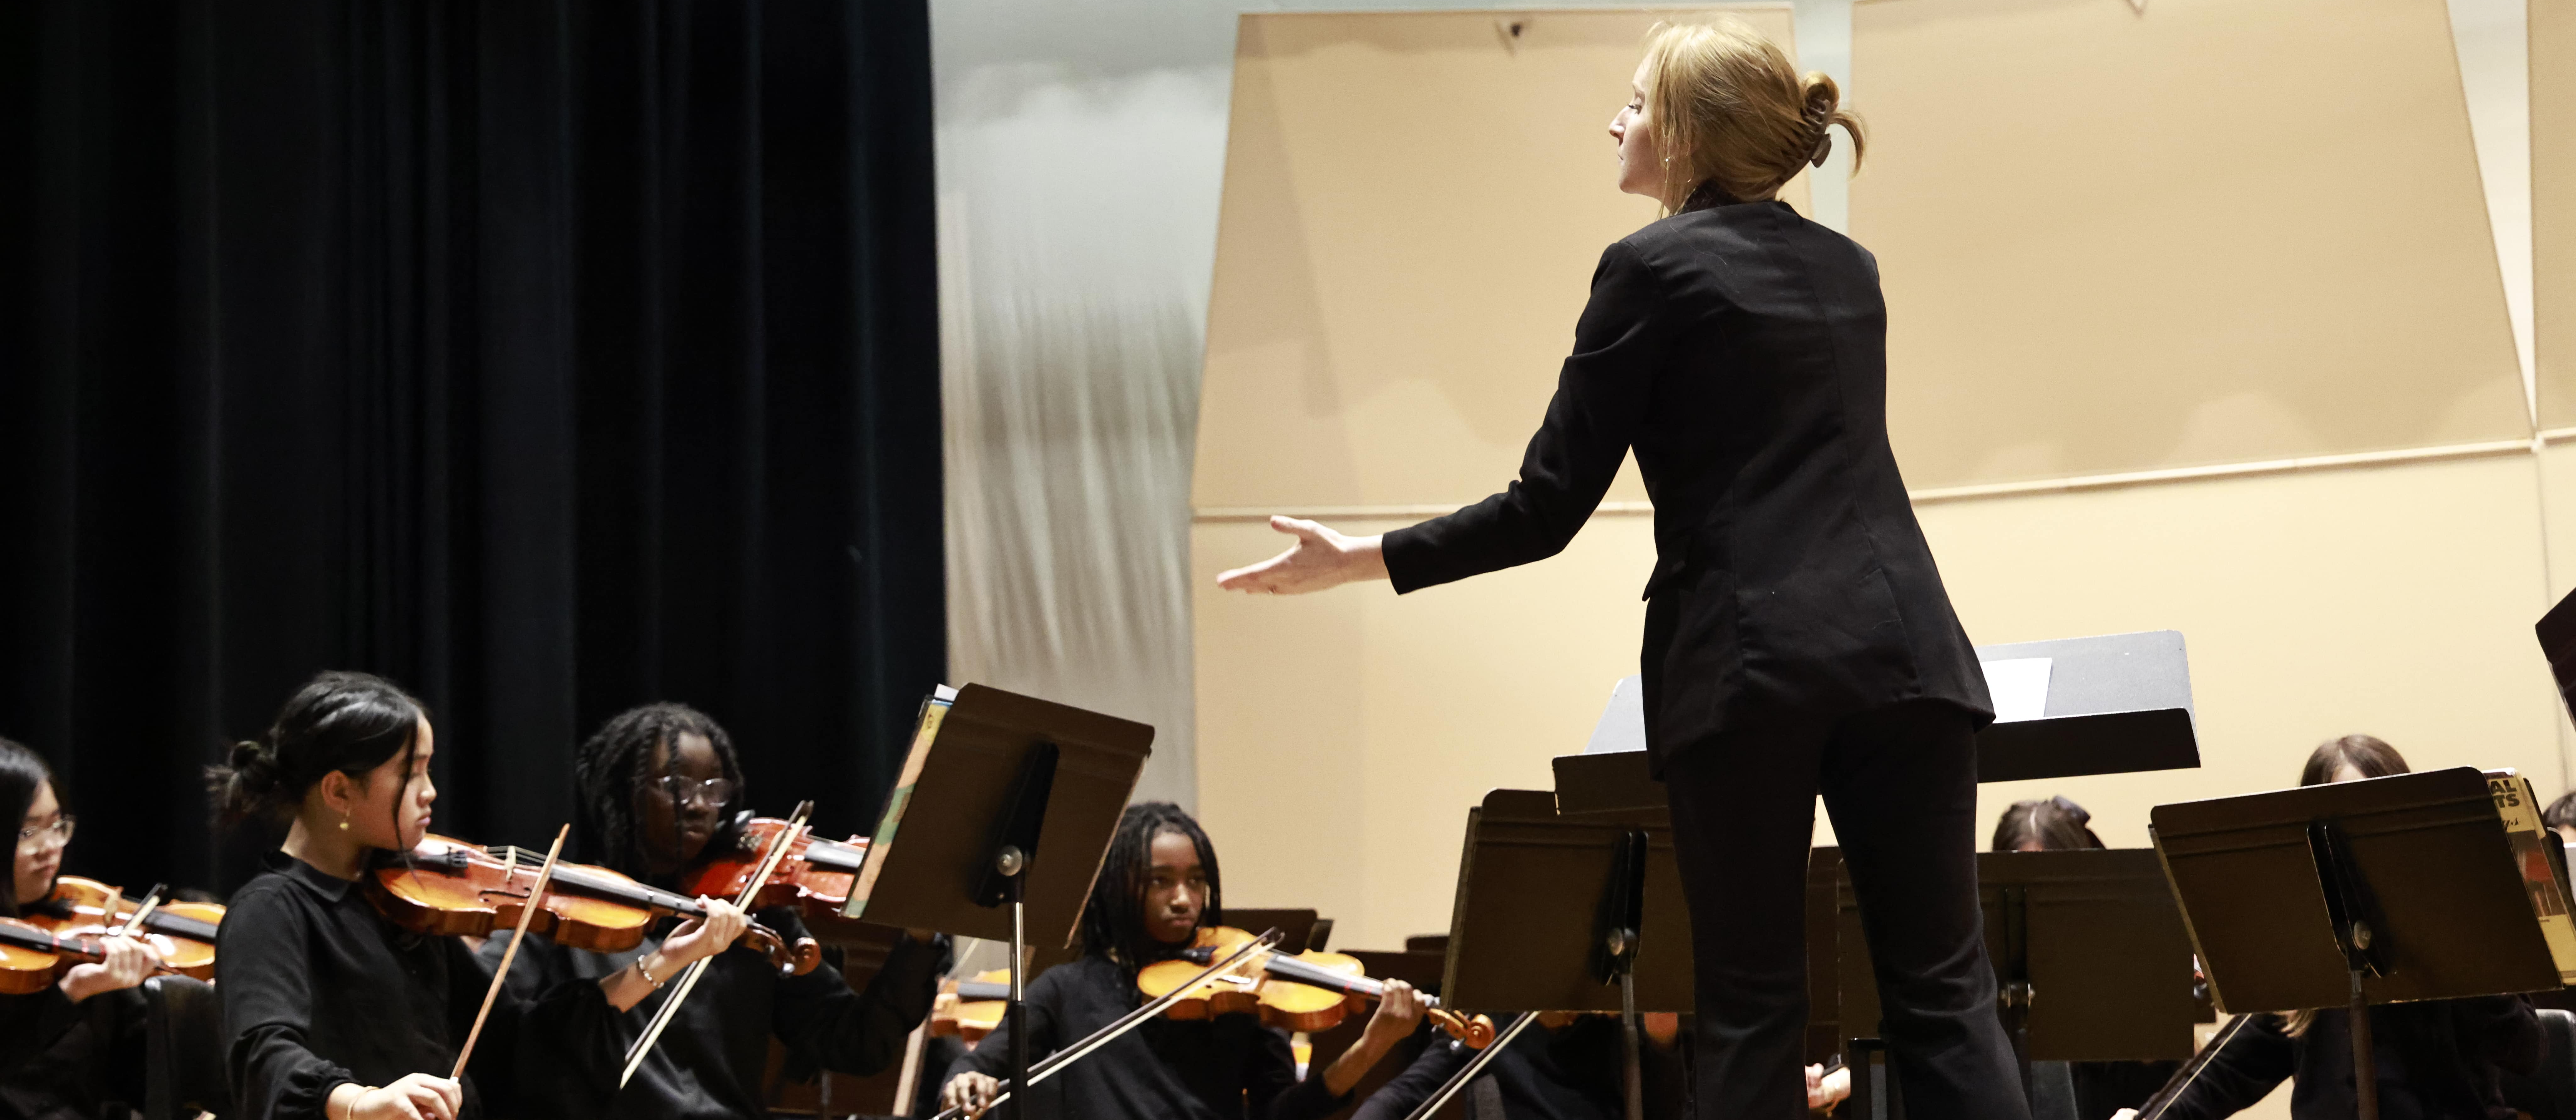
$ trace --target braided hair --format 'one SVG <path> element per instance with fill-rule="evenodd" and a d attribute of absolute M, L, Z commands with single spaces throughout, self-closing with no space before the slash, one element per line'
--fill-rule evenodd
<path fill-rule="evenodd" d="M 681 703 L 660 702 L 629 709 L 609 719 L 579 748 L 573 764 L 578 798 L 576 832 L 585 857 L 628 875 L 641 877 L 648 868 L 635 811 L 636 799 L 647 791 L 655 755 L 673 750 L 683 736 L 697 735 L 709 742 L 734 790 L 718 819 L 729 821 L 746 801 L 745 784 L 732 742 L 722 727 L 703 712 Z"/>
<path fill-rule="evenodd" d="M 1193 844 L 1206 878 L 1208 897 L 1199 919 L 1200 928 L 1222 924 L 1221 879 L 1213 843 L 1197 822 L 1184 810 L 1171 802 L 1145 802 L 1128 806 L 1122 815 L 1081 917 L 1079 935 L 1084 953 L 1109 959 L 1131 972 L 1172 952 L 1146 932 L 1143 910 L 1151 873 L 1153 840 L 1166 833 L 1186 836 Z"/>

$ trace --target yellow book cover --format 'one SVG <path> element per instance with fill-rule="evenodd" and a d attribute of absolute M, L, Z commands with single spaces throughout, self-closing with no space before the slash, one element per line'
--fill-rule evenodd
<path fill-rule="evenodd" d="M 2576 984 L 2576 918 L 2571 918 L 2566 887 L 2549 855 L 2549 848 L 2560 844 L 2559 838 L 2542 824 L 2538 805 L 2529 782 L 2511 769 L 2485 772 L 2493 804 L 2506 831 L 2533 909 L 2564 984 Z"/>
<path fill-rule="evenodd" d="M 955 696 L 954 690 L 942 685 L 932 696 L 925 698 L 904 763 L 868 847 L 868 854 L 854 880 L 844 915 L 863 919 L 866 904 L 883 866 L 883 858 L 897 832 L 930 749 Z"/>

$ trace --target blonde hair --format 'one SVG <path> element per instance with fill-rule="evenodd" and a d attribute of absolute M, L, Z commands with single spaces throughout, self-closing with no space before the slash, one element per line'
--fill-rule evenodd
<path fill-rule="evenodd" d="M 1830 142 L 1830 127 L 1840 124 L 1852 138 L 1855 170 L 1866 146 L 1861 119 L 1841 107 L 1839 89 L 1831 78 L 1816 71 L 1800 76 L 1780 48 L 1739 20 L 1723 18 L 1708 25 L 1659 25 L 1647 35 L 1643 90 L 1656 149 L 1661 159 L 1665 206 L 1678 211 L 1694 191 L 1710 183 L 1735 202 L 1767 199 L 1806 165 L 1820 165 Z"/>

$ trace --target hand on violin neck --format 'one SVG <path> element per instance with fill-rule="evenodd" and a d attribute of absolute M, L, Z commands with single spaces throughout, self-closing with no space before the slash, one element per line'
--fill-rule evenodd
<path fill-rule="evenodd" d="M 1336 1097 L 1351 1091 L 1371 1067 L 1397 1044 L 1416 1030 L 1428 1007 L 1423 996 L 1409 984 L 1400 980 L 1388 979 L 1376 1009 L 1358 1041 L 1335 1060 L 1325 1072 L 1325 1088 Z"/>
<path fill-rule="evenodd" d="M 658 951 L 663 967 L 675 969 L 721 952 L 739 940 L 750 926 L 750 919 L 745 911 L 729 902 L 702 896 L 699 901 L 706 909 L 704 917 L 692 917 L 675 930 Z"/>
<path fill-rule="evenodd" d="M 97 938 L 103 955 L 103 961 L 77 965 L 67 971 L 57 984 L 65 996 L 76 1004 L 95 995 L 136 987 L 151 975 L 160 963 L 158 954 L 143 942 L 123 935 Z"/>

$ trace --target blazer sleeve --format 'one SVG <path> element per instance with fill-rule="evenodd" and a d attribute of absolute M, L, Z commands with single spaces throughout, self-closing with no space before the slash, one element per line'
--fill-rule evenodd
<path fill-rule="evenodd" d="M 1567 545 L 1594 511 L 1616 474 L 1647 411 L 1652 380 L 1677 330 L 1661 283 L 1635 248 L 1621 241 L 1606 249 L 1593 277 L 1590 299 L 1578 322 L 1573 350 L 1562 366 L 1559 383 L 1540 428 L 1528 444 L 1518 478 L 1502 492 L 1448 515 L 1385 534 L 1382 553 L 1396 591 L 1403 593 L 1553 556 Z"/>

